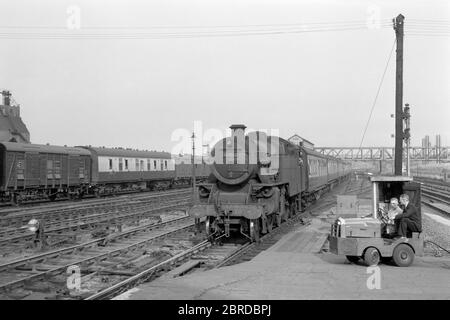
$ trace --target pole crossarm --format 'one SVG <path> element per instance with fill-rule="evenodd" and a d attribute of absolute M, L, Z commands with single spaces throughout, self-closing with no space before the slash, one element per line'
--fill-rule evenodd
<path fill-rule="evenodd" d="M 395 154 L 395 147 L 319 147 L 315 147 L 314 150 L 325 155 L 347 160 L 373 161 L 376 160 L 394 160 Z M 415 147 L 409 147 L 409 155 L 411 160 L 433 161 L 450 162 L 450 147 L 431 148 Z M 406 158 L 406 147 L 403 150 L 403 154 Z"/>

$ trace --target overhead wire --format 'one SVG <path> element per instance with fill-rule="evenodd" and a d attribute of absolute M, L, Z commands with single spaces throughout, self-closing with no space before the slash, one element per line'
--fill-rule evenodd
<path fill-rule="evenodd" d="M 365 125 L 362 137 L 359 145 L 359 149 L 361 149 L 367 130 L 378 98 L 387 70 L 395 47 L 396 39 L 394 41 L 388 57 L 386 65 L 379 84 L 378 87 L 369 115 L 368 119 Z"/>
<path fill-rule="evenodd" d="M 78 29 L 72 30 L 61 27 L 39 26 L 34 27 L 20 26 L 0 26 L 0 38 L 7 39 L 119 39 L 150 39 L 173 38 L 216 37 L 290 34 L 317 32 L 350 31 L 355 30 L 368 29 L 368 25 L 361 21 L 353 21 L 351 22 L 320 22 L 287 24 L 268 24 L 208 26 L 139 26 L 135 27 L 127 26 L 116 27 L 106 26 L 88 26 Z M 374 25 L 374 28 L 384 28 L 389 26 L 390 22 L 383 20 Z"/>

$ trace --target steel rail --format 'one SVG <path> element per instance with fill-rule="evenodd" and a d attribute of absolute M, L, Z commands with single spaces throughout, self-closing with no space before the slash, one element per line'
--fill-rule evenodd
<path fill-rule="evenodd" d="M 94 195 L 86 195 L 80 200 L 73 200 L 67 197 L 65 198 L 58 198 L 51 202 L 49 199 L 41 199 L 29 200 L 21 203 L 19 207 L 22 209 L 31 209 L 42 207 L 52 207 L 65 206 L 64 202 L 70 202 L 74 203 L 74 201 L 79 203 L 80 201 L 86 204 L 88 203 L 97 202 L 108 201 L 107 197 L 108 198 L 115 197 L 127 197 L 137 195 L 143 192 L 150 193 L 154 193 L 175 192 L 178 190 L 187 189 L 191 187 L 180 187 L 165 191 L 157 191 L 143 190 L 123 191 L 114 193 L 104 194 L 99 195 L 99 197 L 95 197 Z M 11 207 L 18 207 L 9 202 L 2 202 L 0 205 L 0 214 L 6 211 L 20 211 L 20 209 L 11 209 Z"/>
<path fill-rule="evenodd" d="M 120 208 L 128 206 L 137 205 L 135 206 L 143 205 L 147 202 L 157 199 L 162 199 L 176 195 L 177 196 L 184 196 L 191 193 L 184 191 L 180 193 L 175 192 L 155 195 L 154 194 L 137 198 L 121 199 L 106 201 L 92 205 L 93 204 L 87 204 L 79 206 L 71 205 L 59 208 L 53 208 L 49 210 L 42 210 L 42 208 L 30 210 L 23 212 L 6 215 L 0 217 L 0 226 L 10 226 L 13 224 L 20 224 L 27 223 L 29 219 L 34 218 L 40 219 L 41 218 L 55 218 L 52 216 L 75 215 L 82 215 L 86 211 L 98 210 L 101 209 L 108 210 L 112 207 L 116 208 Z M 129 201 L 124 203 L 124 199 Z M 141 200 L 145 200 L 145 202 L 139 201 Z"/>
<path fill-rule="evenodd" d="M 64 225 L 68 225 L 71 223 L 87 223 L 98 220 L 104 217 L 108 220 L 114 219 L 114 217 L 118 217 L 137 214 L 142 213 L 146 213 L 151 212 L 152 208 L 148 209 L 148 204 L 144 204 L 144 205 L 133 208 L 128 207 L 120 210 L 111 211 L 105 210 L 101 210 L 97 213 L 95 212 L 88 214 L 80 214 L 80 216 L 71 217 L 64 219 L 49 222 L 48 223 L 49 219 L 44 219 L 45 225 L 45 230 L 52 228 L 64 227 Z M 13 234 L 19 234 L 27 231 L 27 225 L 22 225 L 21 227 L 15 228 L 0 228 L 0 238 Z M 185 197 L 171 201 L 164 200 L 167 202 L 163 205 L 170 205 L 174 203 L 188 203 L 189 197 Z M 130 213 L 130 211 L 135 211 L 134 213 Z"/>
<path fill-rule="evenodd" d="M 65 271 L 69 267 L 75 265 L 83 265 L 107 259 L 109 257 L 115 257 L 125 252 L 129 252 L 173 234 L 193 227 L 195 223 L 191 221 L 178 227 L 150 237 L 119 248 L 93 255 L 92 256 L 69 262 L 51 269 L 33 274 L 20 279 L 17 279 L 6 283 L 0 284 L 0 291 L 6 291 L 13 288 L 21 286 L 30 281 L 34 281 L 59 274 Z M 64 254 L 70 254 L 81 249 L 88 248 L 101 244 L 108 240 L 113 241 L 121 238 L 128 237 L 132 234 L 163 226 L 176 221 L 186 220 L 191 217 L 185 217 L 174 219 L 157 225 L 153 224 L 147 226 L 143 226 L 124 232 L 113 237 L 105 237 L 97 239 L 78 245 L 63 249 L 59 249 L 54 251 L 36 256 L 26 258 L 0 265 L 0 271 L 5 271 L 29 264 L 31 262 L 42 262 L 52 258 L 58 258 Z"/>
<path fill-rule="evenodd" d="M 196 253 L 202 250 L 204 250 L 212 245 L 210 241 L 206 240 L 174 256 L 131 277 L 112 286 L 98 292 L 86 298 L 85 300 L 101 300 L 110 299 L 127 290 L 135 286 L 144 281 L 151 276 L 160 269 L 173 264 L 181 260 L 183 260 Z"/>
<path fill-rule="evenodd" d="M 45 229 L 45 233 L 52 233 L 65 231 L 85 229 L 102 223 L 109 222 L 116 220 L 128 220 L 145 215 L 153 214 L 162 211 L 166 210 L 179 208 L 188 205 L 189 201 L 184 201 L 178 203 L 150 209 L 133 213 L 130 213 L 118 216 L 112 216 L 108 217 L 108 213 L 104 214 L 101 214 L 102 219 L 98 219 L 98 217 L 88 217 L 84 218 L 85 221 L 80 223 L 76 223 L 69 225 Z M 29 241 L 35 237 L 34 233 L 28 234 L 22 234 L 28 232 L 28 229 L 22 228 L 16 230 L 17 232 L 11 236 L 11 234 L 6 234 L 7 238 L 2 238 L 2 232 L 0 232 L 0 246 L 3 246 L 13 242 L 14 243 L 21 241 Z M 78 221 L 81 219 L 76 219 L 74 220 Z"/>

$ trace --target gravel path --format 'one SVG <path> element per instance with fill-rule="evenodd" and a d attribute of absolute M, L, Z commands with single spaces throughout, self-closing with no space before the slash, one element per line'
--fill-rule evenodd
<path fill-rule="evenodd" d="M 434 242 L 438 244 L 444 248 L 450 251 L 450 226 L 444 224 L 437 221 L 433 219 L 429 216 L 425 214 L 422 214 L 422 225 L 425 237 L 425 240 L 429 240 Z M 432 249 L 431 253 L 435 251 L 436 247 L 432 245 L 427 243 L 426 246 L 429 249 Z M 442 250 L 440 250 L 440 254 L 449 255 L 449 254 Z M 429 250 L 426 250 L 426 252 L 430 252 Z"/>

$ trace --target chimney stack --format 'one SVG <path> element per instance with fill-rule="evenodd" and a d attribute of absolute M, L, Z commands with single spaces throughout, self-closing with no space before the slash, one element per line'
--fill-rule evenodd
<path fill-rule="evenodd" d="M 3 92 L 2 90 L 3 101 L 3 105 L 8 106 L 10 106 L 10 99 L 11 95 L 10 91 L 4 90 Z"/>

